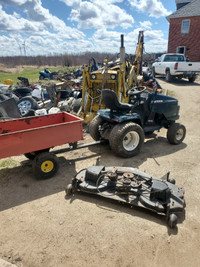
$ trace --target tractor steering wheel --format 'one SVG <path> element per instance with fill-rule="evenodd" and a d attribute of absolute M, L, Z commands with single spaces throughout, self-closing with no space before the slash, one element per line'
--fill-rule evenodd
<path fill-rule="evenodd" d="M 134 87 L 129 90 L 128 93 L 129 96 L 135 95 L 138 96 L 139 95 L 146 90 L 146 86 L 137 86 L 139 87 Z"/>

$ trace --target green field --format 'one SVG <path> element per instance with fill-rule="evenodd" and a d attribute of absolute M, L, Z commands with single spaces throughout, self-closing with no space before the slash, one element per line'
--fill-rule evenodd
<path fill-rule="evenodd" d="M 22 72 L 14 73 L 12 73 L 0 72 L 0 84 L 3 84 L 5 80 L 10 79 L 13 81 L 13 85 L 17 85 L 16 84 L 19 80 L 16 78 L 20 76 L 27 78 L 28 78 L 30 84 L 35 83 L 37 83 L 39 80 L 39 72 L 43 70 L 43 67 L 42 69 L 38 68 L 32 69 L 34 68 L 30 69 L 26 68 L 25 70 L 24 68 Z M 48 68 L 51 72 L 54 71 L 58 71 L 61 73 L 69 72 L 73 71 L 76 67 L 56 67 L 54 68 Z"/>

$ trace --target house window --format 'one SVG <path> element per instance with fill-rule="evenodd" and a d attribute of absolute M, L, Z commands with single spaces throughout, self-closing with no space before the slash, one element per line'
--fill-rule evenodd
<path fill-rule="evenodd" d="M 176 53 L 183 54 L 185 54 L 185 51 L 186 47 L 184 46 L 180 46 L 176 48 Z"/>
<path fill-rule="evenodd" d="M 181 33 L 184 34 L 188 34 L 189 32 L 190 24 L 190 20 L 183 20 L 182 22 Z"/>

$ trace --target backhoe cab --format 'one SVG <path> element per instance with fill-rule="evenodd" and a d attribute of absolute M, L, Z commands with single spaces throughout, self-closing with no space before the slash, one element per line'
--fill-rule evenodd
<path fill-rule="evenodd" d="M 105 108 L 102 97 L 102 89 L 109 89 L 114 91 L 121 102 L 125 103 L 129 103 L 129 98 L 127 92 L 133 87 L 139 85 L 138 76 L 142 74 L 142 64 L 143 46 L 144 40 L 143 31 L 140 31 L 139 33 L 135 59 L 134 61 L 129 58 L 125 58 L 125 51 L 123 35 L 121 37 L 120 58 L 113 62 L 104 61 L 104 65 L 101 68 L 94 70 L 94 66 L 97 66 L 93 59 L 88 65 L 83 67 L 82 73 L 83 79 L 82 100 L 82 117 L 85 123 L 90 123 L 95 116 L 98 110 Z"/>

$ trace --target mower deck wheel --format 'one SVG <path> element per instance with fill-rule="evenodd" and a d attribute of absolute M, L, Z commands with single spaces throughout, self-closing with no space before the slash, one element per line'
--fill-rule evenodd
<path fill-rule="evenodd" d="M 177 224 L 177 219 L 178 221 L 177 215 L 176 215 L 172 213 L 173 214 L 170 214 L 168 219 L 168 223 L 170 227 L 171 228 L 175 228 Z"/>
<path fill-rule="evenodd" d="M 66 196 L 70 196 L 71 195 L 73 191 L 72 190 L 72 184 L 68 184 L 65 190 Z"/>

